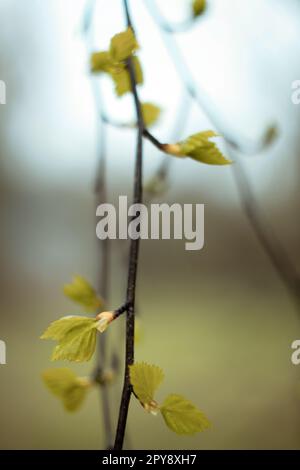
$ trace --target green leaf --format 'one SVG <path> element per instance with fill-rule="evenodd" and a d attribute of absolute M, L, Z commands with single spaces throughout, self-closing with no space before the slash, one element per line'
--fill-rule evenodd
<path fill-rule="evenodd" d="M 205 11 L 207 7 L 207 3 L 206 0 L 193 0 L 193 6 L 192 4 L 193 12 L 193 16 L 196 17 L 197 17 L 203 14 Z"/>
<path fill-rule="evenodd" d="M 52 355 L 51 360 L 66 360 L 78 362 L 89 361 L 91 358 L 95 350 L 97 329 L 98 323 L 97 319 L 75 316 L 68 316 L 53 322 L 44 333 L 41 337 L 41 339 L 48 339 L 57 340 L 58 344 L 55 348 Z"/>
<path fill-rule="evenodd" d="M 167 152 L 169 147 L 170 152 L 178 156 L 188 156 L 193 159 L 200 162 L 212 165 L 227 165 L 233 162 L 225 158 L 214 142 L 213 142 L 208 139 L 219 136 L 213 131 L 205 131 L 190 136 L 184 141 L 174 145 L 167 145 Z"/>
<path fill-rule="evenodd" d="M 196 433 L 201 432 L 210 427 L 210 423 L 204 414 L 199 410 L 189 401 L 180 395 L 170 394 L 164 401 L 163 405 L 159 408 L 167 426 L 173 431 L 178 434 L 192 435 Z"/>
<path fill-rule="evenodd" d="M 115 84 L 115 91 L 118 96 L 122 96 L 127 93 L 132 91 L 130 77 L 129 73 L 126 68 L 120 68 L 112 71 L 111 74 L 113 80 Z M 132 60 L 135 73 L 136 83 L 141 85 L 143 82 L 143 74 L 140 62 L 137 57 L 133 57 Z"/>
<path fill-rule="evenodd" d="M 94 289 L 86 279 L 78 275 L 73 277 L 73 282 L 64 286 L 64 294 L 69 298 L 75 302 L 83 306 L 86 312 L 95 312 L 101 308 L 104 304 L 103 300 L 97 295 Z"/>
<path fill-rule="evenodd" d="M 71 412 L 76 411 L 80 408 L 83 402 L 86 397 L 87 392 L 87 388 L 77 383 L 78 384 L 74 384 L 74 386 L 70 388 L 63 398 L 63 404 L 66 410 Z"/>
<path fill-rule="evenodd" d="M 58 369 L 49 369 L 43 372 L 42 377 L 45 384 L 50 391 L 53 394 L 62 400 L 64 406 L 67 411 L 76 411 L 82 404 L 86 396 L 87 392 L 92 383 L 87 379 L 78 377 L 68 368 L 60 368 Z"/>
<path fill-rule="evenodd" d="M 161 108 L 157 106 L 154 104 L 148 102 L 142 104 L 142 110 L 144 121 L 144 123 L 146 127 L 150 127 L 156 123 L 159 118 L 161 114 Z"/>
<path fill-rule="evenodd" d="M 114 62 L 120 62 L 125 60 L 129 58 L 139 47 L 136 39 L 132 29 L 130 27 L 125 31 L 115 35 L 111 40 L 110 47 L 110 54 Z"/>
<path fill-rule="evenodd" d="M 102 51 L 100 52 L 96 52 L 91 55 L 91 71 L 95 73 L 103 72 L 110 73 L 111 69 L 113 65 L 112 59 L 110 53 L 106 51 Z"/>
<path fill-rule="evenodd" d="M 134 392 L 137 396 L 140 401 L 143 405 L 151 405 L 154 399 L 155 392 L 163 380 L 164 378 L 164 373 L 158 366 L 152 365 L 143 362 L 141 363 L 137 363 L 131 366 L 130 367 L 130 381 L 133 387 Z"/>

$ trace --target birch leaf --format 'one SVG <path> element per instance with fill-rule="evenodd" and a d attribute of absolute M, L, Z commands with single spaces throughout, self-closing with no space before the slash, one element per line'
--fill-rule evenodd
<path fill-rule="evenodd" d="M 115 91 L 118 96 L 122 96 L 127 93 L 132 91 L 130 77 L 129 73 L 126 68 L 119 68 L 111 72 L 111 76 L 115 84 Z M 141 85 L 143 82 L 143 74 L 140 62 L 137 57 L 133 57 L 132 61 L 135 73 L 136 83 Z"/>
<path fill-rule="evenodd" d="M 48 339 L 57 340 L 58 344 L 54 349 L 51 360 L 66 360 L 78 362 L 89 361 L 91 358 L 95 350 L 97 329 L 97 319 L 75 316 L 70 316 L 68 317 L 64 317 L 50 324 L 50 325 L 41 337 L 41 339 Z"/>
<path fill-rule="evenodd" d="M 142 110 L 144 121 L 146 127 L 150 127 L 156 123 L 159 118 L 161 114 L 161 108 L 152 103 L 142 103 Z"/>
<path fill-rule="evenodd" d="M 90 380 L 78 377 L 74 372 L 67 368 L 59 368 L 57 369 L 49 369 L 43 372 L 42 376 L 43 380 L 49 391 L 62 400 L 63 405 L 67 411 L 76 411 L 82 404 L 86 396 L 88 390 L 91 385 Z"/>
<path fill-rule="evenodd" d="M 105 51 L 100 51 L 102 52 L 96 52 L 91 55 L 91 71 L 95 73 L 103 72 L 110 73 L 112 66 L 112 59 L 109 52 Z"/>
<path fill-rule="evenodd" d="M 143 362 L 141 363 L 137 363 L 131 366 L 130 367 L 130 381 L 133 387 L 133 389 L 138 398 L 143 405 L 150 405 L 153 401 L 155 392 L 160 385 L 164 378 L 164 373 L 158 366 L 152 365 Z"/>
<path fill-rule="evenodd" d="M 124 61 L 132 55 L 139 47 L 136 39 L 132 29 L 130 27 L 125 31 L 115 35 L 111 40 L 110 47 L 110 54 L 114 62 L 120 62 Z"/>
<path fill-rule="evenodd" d="M 176 144 L 165 144 L 164 149 L 166 152 L 179 157 L 187 156 L 197 161 L 208 164 L 213 165 L 227 165 L 233 163 L 226 158 L 218 148 L 215 142 L 208 140 L 214 137 L 219 137 L 214 131 L 204 131 L 192 135 L 188 137 L 185 141 L 180 142 Z"/>
<path fill-rule="evenodd" d="M 201 432 L 210 427 L 210 423 L 204 414 L 199 410 L 189 401 L 180 395 L 170 394 L 164 401 L 163 405 L 160 408 L 162 415 L 167 426 L 173 431 L 178 434 L 192 435 Z"/>
<path fill-rule="evenodd" d="M 94 312 L 98 310 L 103 306 L 104 302 L 102 298 L 98 296 L 96 292 L 89 282 L 81 276 L 77 275 L 73 277 L 72 283 L 64 286 L 64 294 L 69 298 L 75 302 L 79 304 L 88 312 Z"/>

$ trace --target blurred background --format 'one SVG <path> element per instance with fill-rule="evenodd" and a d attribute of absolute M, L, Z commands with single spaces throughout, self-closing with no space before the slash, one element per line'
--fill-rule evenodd
<path fill-rule="evenodd" d="M 0 366 L 0 449 L 89 449 L 103 447 L 103 427 L 98 392 L 94 390 L 80 411 L 73 415 L 66 414 L 61 405 L 44 387 L 40 378 L 41 371 L 50 366 L 49 358 L 53 344 L 40 341 L 39 337 L 50 321 L 71 313 L 81 313 L 63 296 L 62 287 L 77 272 L 95 282 L 101 261 L 97 256 L 94 185 L 97 162 L 97 117 L 89 73 L 87 48 L 82 32 L 82 18 L 86 2 L 82 0 L 0 0 L 0 78 L 7 84 L 7 105 L 0 105 L 1 185 L 1 297 L 0 338 L 7 344 L 7 366 Z M 242 209 L 230 167 L 210 167 L 188 160 L 173 160 L 171 168 L 169 191 L 160 199 L 169 202 L 205 203 L 205 248 L 198 252 L 184 251 L 184 241 L 146 241 L 142 242 L 137 295 L 143 333 L 136 355 L 137 359 L 161 365 L 167 378 L 158 394 L 158 401 L 171 392 L 183 394 L 195 402 L 214 423 L 211 430 L 191 438 L 176 436 L 163 425 L 160 417 L 148 416 L 134 399 L 131 404 L 128 447 L 149 449 L 300 449 L 300 368 L 291 364 L 291 342 L 300 337 L 300 317 L 292 299 L 256 238 Z M 291 103 L 291 83 L 300 77 L 300 0 L 208 0 L 209 10 L 190 30 L 176 38 L 199 88 L 220 122 L 237 137 L 257 142 L 270 124 L 277 123 L 280 138 L 265 151 L 253 156 L 239 156 L 242 160 L 268 227 L 281 241 L 296 268 L 300 262 L 299 235 L 299 147 L 300 107 Z M 132 15 L 141 47 L 140 55 L 145 75 L 145 85 L 140 89 L 141 100 L 155 102 L 163 108 L 163 116 L 152 132 L 163 141 L 168 141 L 183 93 L 182 86 L 155 25 L 141 0 L 130 0 Z M 107 127 L 109 200 L 114 202 L 119 195 L 132 195 L 135 132 Z M 125 23 L 121 0 L 96 0 L 93 49 L 106 49 L 111 35 L 123 30 Z M 111 307 L 115 308 L 123 302 L 126 286 L 124 247 L 117 241 L 112 243 Z M 107 109 L 115 119 L 134 120 L 134 111 L 130 95 L 117 101 L 110 82 L 104 78 L 102 85 Z M 187 99 L 190 112 L 179 139 L 194 132 L 213 127 L 207 116 Z M 189 15 L 190 2 L 186 0 L 167 0 L 159 3 L 162 13 L 175 22 Z M 162 155 L 147 142 L 145 148 L 145 179 L 160 165 Z M 123 358 L 122 328 L 125 321 L 121 317 L 113 340 Z M 119 381 L 111 390 L 115 421 L 119 405 L 121 386 Z M 71 367 L 86 376 L 92 364 Z"/>

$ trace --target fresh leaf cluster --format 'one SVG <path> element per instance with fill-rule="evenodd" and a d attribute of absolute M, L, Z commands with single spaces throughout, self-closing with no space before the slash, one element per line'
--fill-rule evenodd
<path fill-rule="evenodd" d="M 82 404 L 88 391 L 93 384 L 89 379 L 82 377 L 77 377 L 74 372 L 67 368 L 58 368 L 56 369 L 49 369 L 44 371 L 42 375 L 43 380 L 47 388 L 62 401 L 64 408 L 68 411 L 73 412 L 78 410 Z"/>
<path fill-rule="evenodd" d="M 208 130 L 191 135 L 184 141 L 173 144 L 164 144 L 162 149 L 166 152 L 177 157 L 189 157 L 199 162 L 212 165 L 227 165 L 233 162 L 226 158 L 218 148 L 215 142 L 211 141 L 210 139 L 219 136 L 214 131 Z"/>
<path fill-rule="evenodd" d="M 171 430 L 178 434 L 192 435 L 196 433 L 201 432 L 210 427 L 210 423 L 204 414 L 194 406 L 191 402 L 180 395 L 175 394 L 171 394 L 166 397 L 161 406 L 154 399 L 155 392 L 160 385 L 164 378 L 164 373 L 158 366 L 152 365 L 142 362 L 130 366 L 130 380 L 134 393 L 137 397 L 145 410 L 153 414 L 161 413 L 166 424 Z"/>
<path fill-rule="evenodd" d="M 97 331 L 103 333 L 115 317 L 113 312 L 101 312 L 93 318 L 86 316 L 65 316 L 51 323 L 41 337 L 41 339 L 50 339 L 58 342 L 58 344 L 54 349 L 51 359 L 52 361 L 61 360 L 67 360 L 77 362 L 89 361 L 94 353 L 96 345 L 96 341 Z M 97 295 L 94 289 L 87 280 L 78 275 L 73 278 L 73 283 L 64 286 L 64 292 L 67 297 L 84 307 L 86 311 L 96 313 L 98 308 L 104 304 L 102 298 Z"/>
<path fill-rule="evenodd" d="M 93 53 L 91 57 L 91 71 L 95 73 L 105 73 L 111 76 L 114 83 L 117 96 L 122 96 L 131 91 L 131 83 L 126 61 L 131 58 L 137 84 L 143 84 L 143 73 L 140 62 L 137 56 L 134 55 L 139 47 L 134 34 L 131 28 L 126 29 L 128 30 L 115 35 L 111 40 L 109 50 Z"/>

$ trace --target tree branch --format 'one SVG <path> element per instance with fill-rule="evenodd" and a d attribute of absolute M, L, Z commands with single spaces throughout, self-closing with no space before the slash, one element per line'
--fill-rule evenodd
<path fill-rule="evenodd" d="M 134 360 L 134 337 L 135 303 L 136 284 L 140 241 L 138 237 L 136 240 L 131 240 L 130 245 L 129 262 L 126 303 L 128 304 L 126 319 L 126 340 L 125 363 L 125 371 L 123 388 L 119 412 L 118 422 L 114 448 L 116 450 L 120 450 L 123 446 L 129 406 L 132 390 L 129 374 L 129 366 L 133 364 Z M 138 125 L 135 172 L 134 183 L 134 193 L 133 200 L 135 204 L 141 204 L 143 199 L 142 177 L 143 149 L 143 138 L 144 124 L 141 106 L 137 91 L 137 86 L 134 68 L 131 58 L 128 58 L 127 64 L 134 100 Z M 123 1 L 128 28 L 132 26 L 127 0 Z"/>

